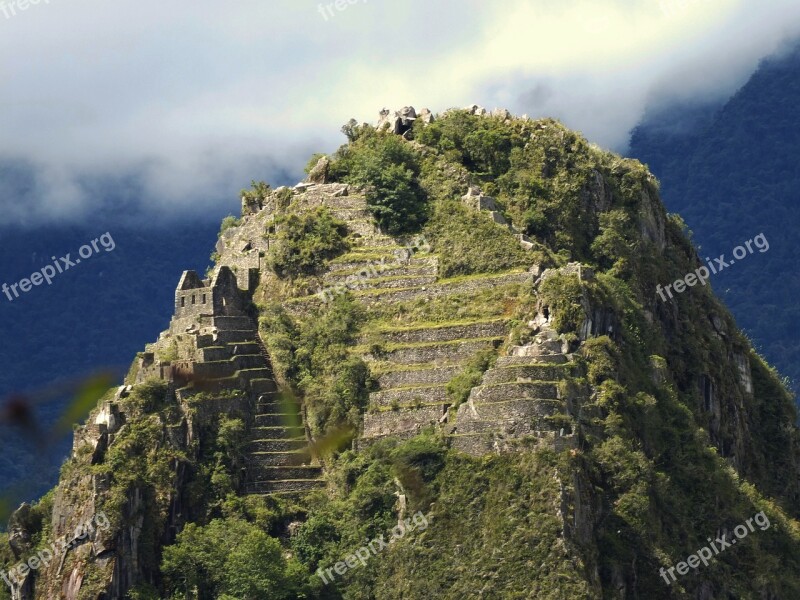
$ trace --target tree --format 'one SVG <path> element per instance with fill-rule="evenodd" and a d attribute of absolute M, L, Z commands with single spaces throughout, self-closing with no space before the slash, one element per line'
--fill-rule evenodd
<path fill-rule="evenodd" d="M 427 196 L 419 184 L 417 177 L 419 173 L 419 158 L 406 140 L 393 134 L 370 131 L 361 135 L 353 142 L 336 152 L 332 169 L 334 177 L 352 184 L 365 187 L 368 207 L 384 230 L 391 235 L 417 231 L 427 219 Z"/>
<path fill-rule="evenodd" d="M 296 561 L 287 561 L 279 542 L 254 525 L 240 519 L 231 517 L 224 519 L 215 519 L 205 527 L 190 523 L 178 536 L 175 544 L 164 549 L 162 568 L 169 593 L 205 600 L 227 595 L 243 600 L 257 600 L 265 597 L 277 600 L 300 597 L 303 586 L 304 572 Z"/>

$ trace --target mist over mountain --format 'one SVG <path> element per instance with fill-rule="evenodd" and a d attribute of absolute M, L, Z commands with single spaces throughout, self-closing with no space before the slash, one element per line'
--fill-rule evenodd
<path fill-rule="evenodd" d="M 795 49 L 787 54 L 765 60 L 748 82 L 725 104 L 672 106 L 648 117 L 632 134 L 630 154 L 646 163 L 660 180 L 662 197 L 668 209 L 683 216 L 703 257 L 716 257 L 724 253 L 730 259 L 733 248 L 762 232 L 771 244 L 768 253 L 734 264 L 712 279 L 713 285 L 755 344 L 783 375 L 790 377 L 795 391 L 800 381 L 800 308 L 796 302 L 800 292 L 800 277 L 796 264 L 797 242 L 795 237 L 800 225 L 800 166 L 797 159 L 800 149 L 800 50 Z"/>

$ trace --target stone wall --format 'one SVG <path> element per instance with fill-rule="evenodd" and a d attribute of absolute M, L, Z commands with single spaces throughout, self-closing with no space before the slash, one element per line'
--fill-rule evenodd
<path fill-rule="evenodd" d="M 499 346 L 503 338 L 496 339 L 459 341 L 440 343 L 433 343 L 428 345 L 401 347 L 381 353 L 380 356 L 367 355 L 366 360 L 390 360 L 398 364 L 429 363 L 433 366 L 451 362 L 467 360 L 475 355 L 479 351 Z"/>
<path fill-rule="evenodd" d="M 445 406 L 423 406 L 425 407 L 384 411 L 366 414 L 364 420 L 364 426 L 363 437 L 372 438 L 418 431 L 429 425 L 437 424 L 445 413 Z"/>

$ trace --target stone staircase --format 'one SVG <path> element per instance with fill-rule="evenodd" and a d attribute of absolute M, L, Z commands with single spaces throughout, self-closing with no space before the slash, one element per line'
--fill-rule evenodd
<path fill-rule="evenodd" d="M 576 371 L 566 345 L 543 319 L 531 344 L 510 348 L 510 355 L 499 357 L 494 367 L 486 371 L 479 386 L 472 389 L 468 401 L 458 407 L 455 424 L 449 432 L 453 448 L 475 455 L 510 449 L 519 438 L 528 438 L 557 449 L 575 447 L 577 440 L 570 415 L 575 413 L 574 399 L 563 391 L 567 388 L 562 384 Z"/>
<path fill-rule="evenodd" d="M 249 400 L 249 406 L 255 408 L 251 437 L 246 447 L 246 472 L 245 493 L 252 494 L 298 493 L 324 486 L 321 467 L 313 465 L 299 405 L 279 394 L 274 378 L 269 355 L 258 333 L 256 324 L 248 317 L 209 317 L 200 320 L 201 329 L 197 333 L 197 360 L 192 364 L 193 373 L 186 385 L 177 391 L 182 400 L 204 392 L 204 404 L 221 406 L 230 401 L 231 394 L 242 392 Z"/>
<path fill-rule="evenodd" d="M 321 467 L 313 464 L 299 404 L 292 399 L 274 389 L 259 396 L 256 403 L 255 424 L 251 431 L 251 438 L 247 446 L 248 456 L 248 480 L 244 491 L 249 494 L 282 494 L 303 492 L 324 487 Z"/>

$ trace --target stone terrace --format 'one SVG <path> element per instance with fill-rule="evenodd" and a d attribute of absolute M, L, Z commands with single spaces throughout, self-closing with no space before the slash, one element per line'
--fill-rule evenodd
<path fill-rule="evenodd" d="M 386 326 L 359 341 L 353 352 L 366 360 L 379 389 L 371 393 L 359 443 L 368 444 L 387 436 L 410 437 L 431 424 L 446 430 L 456 448 L 475 454 L 494 451 L 502 445 L 491 440 L 520 437 L 553 438 L 561 433 L 565 407 L 558 384 L 570 371 L 566 354 L 502 356 L 456 414 L 445 389 L 449 381 L 464 370 L 467 363 L 481 351 L 500 348 L 507 340 L 510 324 L 502 318 L 468 321 L 456 321 L 397 328 Z M 325 205 L 333 215 L 346 222 L 351 232 L 351 251 L 331 261 L 317 293 L 287 301 L 286 308 L 297 319 L 307 318 L 310 308 L 321 305 L 347 289 L 368 308 L 471 294 L 508 285 L 533 285 L 533 273 L 524 269 L 444 280 L 439 278 L 439 258 L 430 251 L 424 239 L 397 239 L 381 233 L 370 213 L 362 191 L 343 184 L 304 183 L 282 192 L 287 211 L 307 211 Z M 308 467 L 296 407 L 288 410 L 275 393 L 259 399 L 259 439 L 253 442 L 261 461 L 259 473 L 268 474 L 274 466 Z M 240 272 L 256 263 L 256 254 L 268 250 L 264 234 L 276 209 L 274 192 L 238 226 L 224 232 L 219 249 L 223 263 L 229 254 L 250 256 L 239 265 Z M 286 481 L 316 481 L 311 468 L 292 470 Z M 293 427 L 277 424 L 283 417 L 299 424 Z M 280 491 L 278 486 L 267 485 L 261 491 Z M 557 341 L 547 339 L 548 348 Z"/>
<path fill-rule="evenodd" d="M 544 443 L 556 448 L 574 447 L 576 440 L 570 415 L 575 413 L 577 399 L 568 396 L 562 383 L 574 373 L 575 366 L 567 352 L 567 346 L 551 328 L 549 322 L 540 318 L 538 331 L 530 345 L 511 347 L 510 355 L 499 357 L 495 366 L 484 374 L 481 385 L 472 389 L 468 401 L 458 407 L 456 421 L 450 432 L 452 447 L 474 455 L 511 449 L 519 438 L 533 439 L 538 443 Z"/>

